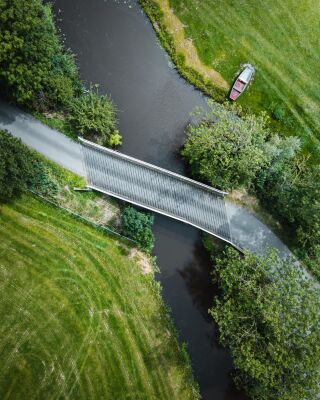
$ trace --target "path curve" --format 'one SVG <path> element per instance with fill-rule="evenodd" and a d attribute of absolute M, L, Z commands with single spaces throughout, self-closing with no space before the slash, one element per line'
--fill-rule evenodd
<path fill-rule="evenodd" d="M 86 176 L 82 161 L 81 149 L 80 144 L 68 138 L 61 133 L 46 126 L 27 113 L 14 106 L 10 105 L 6 102 L 0 99 L 0 128 L 8 130 L 15 136 L 20 138 L 26 144 L 53 161 L 70 170 L 82 176 Z M 291 254 L 289 250 L 271 230 L 255 216 L 247 210 L 228 201 L 226 203 L 231 229 L 232 238 L 236 245 L 242 249 L 246 249 L 257 254 L 264 254 L 271 247 L 277 248 L 281 257 L 286 257 Z"/>

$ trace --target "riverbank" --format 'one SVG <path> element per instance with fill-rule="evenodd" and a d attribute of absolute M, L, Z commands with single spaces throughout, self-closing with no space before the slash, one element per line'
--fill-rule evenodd
<path fill-rule="evenodd" d="M 152 23 L 161 43 L 169 54 L 181 74 L 193 84 L 215 100 L 220 102 L 226 98 L 227 91 L 244 63 L 250 62 L 257 68 L 254 80 L 247 91 L 238 101 L 247 112 L 258 113 L 265 110 L 271 118 L 270 123 L 273 129 L 285 135 L 299 135 L 305 152 L 311 154 L 315 163 L 320 161 L 319 141 L 320 137 L 320 122 L 316 109 L 317 96 L 318 90 L 314 85 L 313 79 L 317 65 L 316 58 L 315 24 L 316 18 L 312 13 L 317 7 L 311 3 L 304 7 L 289 2 L 287 7 L 280 7 L 272 0 L 268 0 L 267 4 L 259 1 L 255 4 L 247 1 L 239 8 L 233 3 L 219 2 L 213 6 L 210 0 L 198 1 L 180 0 L 139 0 Z M 208 71 L 223 77 L 226 89 L 220 93 L 219 82 L 214 79 L 207 79 Z M 190 52 L 190 57 L 198 59 L 196 63 L 189 63 L 185 52 Z M 296 20 L 302 25 L 297 27 Z M 305 62 L 307 57 L 309 61 L 307 66 Z M 235 22 L 230 25 L 230 18 Z M 272 28 L 264 29 L 271 24 Z M 212 85 L 219 91 L 213 90 Z M 269 55 L 267 60 L 265 54 Z"/>
<path fill-rule="evenodd" d="M 180 20 L 173 13 L 167 0 L 138 0 L 152 23 L 162 46 L 167 52 L 176 66 L 181 75 L 191 83 L 208 95 L 218 101 L 223 101 L 228 89 L 228 84 L 218 72 L 213 69 L 208 67 L 202 63 L 198 56 L 196 48 L 190 39 L 186 38 L 184 31 L 184 27 Z"/>
<path fill-rule="evenodd" d="M 217 32 L 224 27 L 218 27 L 218 22 L 215 18 L 211 19 L 217 23 L 215 28 L 207 17 L 214 12 L 209 0 L 201 3 L 177 0 L 141 0 L 140 2 L 145 9 L 161 42 L 174 60 L 182 50 L 191 52 L 196 51 L 205 66 L 214 65 L 215 44 L 220 50 L 221 46 L 213 36 L 214 28 Z M 290 249 L 295 256 L 300 259 L 315 276 L 319 279 L 319 273 L 315 259 L 315 250 L 305 251 L 300 250 L 304 247 L 300 240 L 299 229 L 287 219 L 282 216 L 281 212 L 275 212 L 267 202 L 259 202 L 252 190 L 250 194 L 242 189 L 230 194 L 230 200 L 246 208 L 252 212 L 262 221 L 273 230 Z M 300 134 L 300 139 L 302 150 L 299 157 L 305 157 L 312 169 L 315 158 L 306 153 L 308 152 L 305 139 L 302 131 L 297 132 L 297 123 L 292 131 L 281 130 L 282 122 L 279 118 L 268 119 L 268 126 L 274 134 L 279 127 L 282 134 Z M 252 84 L 248 92 L 240 99 L 245 108 L 241 110 L 245 117 L 250 112 L 260 112 L 256 107 L 249 107 L 254 100 L 254 96 L 257 90 L 264 91 L 268 90 L 260 83 L 261 75 Z M 273 100 L 265 98 L 260 111 L 265 109 L 271 116 L 269 107 Z M 187 64 L 177 64 L 178 70 L 181 71 Z M 193 45 L 191 51 L 185 44 L 186 40 Z M 259 74 L 264 70 L 268 66 L 260 65 Z M 204 63 L 205 56 L 210 57 L 210 63 Z M 238 58 L 237 49 L 233 49 L 236 60 Z M 260 9 L 260 5 L 253 8 L 255 12 Z M 253 57 L 258 57 L 257 52 L 253 51 Z M 315 150 L 317 146 L 312 147 L 311 155 Z M 305 10 L 303 16 L 307 18 L 307 11 Z M 228 48 L 232 49 L 232 45 L 224 47 Z M 221 4 L 217 3 L 218 11 Z M 228 80 L 233 82 L 234 77 Z M 286 92 L 283 86 L 281 91 Z M 276 53 L 271 55 L 276 58 Z M 209 34 L 211 40 L 207 39 Z M 222 61 L 220 65 L 225 65 Z M 266 10 L 261 6 L 264 12 Z"/>

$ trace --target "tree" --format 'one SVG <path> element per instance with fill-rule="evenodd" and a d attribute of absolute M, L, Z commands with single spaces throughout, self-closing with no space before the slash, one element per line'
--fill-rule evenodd
<path fill-rule="evenodd" d="M 235 250 L 229 248 L 221 258 L 215 260 L 216 265 L 214 273 L 221 289 L 221 293 L 210 312 L 219 327 L 221 343 L 229 348 L 235 365 L 235 380 L 238 386 L 244 388 L 253 399 L 268 400 L 317 399 L 319 392 L 320 370 L 320 290 L 314 286 L 314 281 L 305 277 L 303 273 L 293 260 L 281 260 L 274 250 L 264 257 L 260 257 L 247 253 L 242 259 Z"/>
<path fill-rule="evenodd" d="M 4 87 L 6 93 L 17 102 L 30 108 L 43 109 L 56 107 L 67 103 L 81 87 L 75 62 L 70 52 L 65 52 L 60 43 L 53 20 L 50 5 L 43 5 L 41 0 L 0 0 L 0 81 Z"/>
<path fill-rule="evenodd" d="M 312 271 L 320 280 L 320 169 L 318 165 L 310 164 L 306 156 L 298 152 L 300 146 L 298 138 L 292 138 L 282 139 L 282 146 L 277 145 L 277 151 L 273 153 L 270 164 L 261 170 L 256 178 L 254 186 L 257 194 L 262 204 L 270 210 L 275 215 L 291 227 L 296 234 L 296 240 L 299 246 L 298 252 L 300 257 L 304 260 Z"/>
<path fill-rule="evenodd" d="M 146 213 L 142 213 L 133 208 L 129 206 L 124 208 L 121 213 L 121 221 L 123 234 L 134 240 L 138 242 L 141 248 L 149 252 L 151 251 L 154 245 L 154 237 L 152 231 L 152 226 L 154 219 L 153 215 Z"/>
<path fill-rule="evenodd" d="M 27 189 L 35 189 L 45 194 L 54 190 L 55 190 L 55 186 L 48 176 L 43 164 L 29 148 L 22 144 L 21 140 L 14 137 L 5 131 L 0 131 L 0 201 L 3 202 L 8 201 L 14 197 L 17 196 Z"/>
<path fill-rule="evenodd" d="M 248 115 L 239 118 L 236 114 L 242 111 L 234 106 L 215 104 L 213 101 L 208 101 L 209 109 L 197 126 L 190 125 L 187 129 L 187 140 L 183 149 L 182 154 L 190 164 L 193 175 L 198 178 L 207 182 L 213 186 L 226 190 L 229 190 L 241 186 L 249 186 L 259 170 L 268 163 L 268 157 L 265 150 L 265 142 L 270 133 L 266 126 L 267 122 L 267 118 L 264 113 L 258 116 Z"/>
<path fill-rule="evenodd" d="M 102 144 L 107 144 L 112 145 L 121 143 L 121 138 L 118 131 L 116 129 L 117 123 L 116 110 L 114 105 L 108 96 L 100 95 L 99 96 L 97 88 L 91 87 L 87 93 L 80 97 L 76 98 L 71 102 L 69 107 L 70 111 L 70 115 L 69 119 L 71 123 L 79 132 L 83 136 L 95 139 Z"/>

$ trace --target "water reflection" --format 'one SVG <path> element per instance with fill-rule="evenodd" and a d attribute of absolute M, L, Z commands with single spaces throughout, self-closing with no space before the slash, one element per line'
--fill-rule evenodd
<path fill-rule="evenodd" d="M 212 282 L 211 275 L 212 267 L 207 253 L 203 251 L 203 246 L 200 241 L 196 242 L 193 254 L 193 258 L 179 272 L 187 287 L 189 294 L 193 300 L 193 304 L 197 307 L 204 319 L 209 322 L 212 320 L 208 313 L 208 309 L 212 306 L 214 293 L 215 293 L 215 288 Z"/>

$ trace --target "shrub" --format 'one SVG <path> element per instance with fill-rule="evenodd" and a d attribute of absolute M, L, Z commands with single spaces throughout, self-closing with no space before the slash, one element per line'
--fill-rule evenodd
<path fill-rule="evenodd" d="M 48 80 L 48 86 L 46 94 L 47 99 L 47 103 L 52 107 L 53 104 L 56 104 L 57 107 L 61 106 L 63 107 L 68 105 L 73 99 L 75 95 L 75 92 L 73 84 L 69 77 L 64 75 L 52 75 Z M 39 101 L 38 102 L 38 109 L 40 108 Z"/>
<path fill-rule="evenodd" d="M 0 202 L 8 201 L 28 188 L 36 190 L 44 194 L 52 193 L 55 189 L 55 185 L 49 177 L 42 162 L 37 158 L 35 154 L 18 139 L 12 136 L 7 131 L 0 131 Z"/>
<path fill-rule="evenodd" d="M 116 110 L 114 105 L 108 96 L 99 95 L 97 90 L 95 90 L 92 86 L 87 93 L 73 100 L 70 104 L 69 108 L 70 116 L 69 118 L 71 123 L 78 131 L 81 135 L 88 138 L 95 139 L 102 144 L 107 144 L 111 139 L 111 143 L 116 137 L 111 135 L 119 134 L 116 130 L 117 123 L 116 114 Z"/>
<path fill-rule="evenodd" d="M 123 234 L 134 240 L 138 242 L 142 249 L 149 252 L 151 251 L 154 245 L 154 238 L 152 230 L 152 226 L 154 219 L 153 215 L 148 213 L 144 213 L 140 212 L 133 208 L 134 207 L 129 206 L 124 208 L 121 213 L 121 218 L 122 230 Z"/>
<path fill-rule="evenodd" d="M 189 163 L 194 176 L 209 183 L 213 186 L 224 190 L 228 190 L 242 186 L 249 186 L 252 182 L 258 171 L 268 163 L 268 158 L 265 151 L 265 143 L 267 138 L 270 133 L 266 127 L 267 122 L 267 118 L 263 113 L 259 116 L 247 115 L 242 118 L 237 117 L 235 114 L 241 112 L 241 109 L 226 105 L 219 105 L 209 101 L 209 109 L 205 114 L 200 123 L 196 126 L 189 125 L 187 133 L 187 140 L 184 146 L 182 153 Z"/>
<path fill-rule="evenodd" d="M 216 260 L 215 275 L 220 285 L 221 293 L 210 312 L 219 327 L 221 342 L 230 349 L 235 367 L 235 380 L 238 386 L 244 388 L 253 399 L 268 400 L 317 399 L 319 391 L 320 367 L 320 294 L 313 281 L 307 279 L 292 260 L 283 260 L 273 251 L 263 258 L 248 254 L 242 259 L 235 250 L 229 249 L 222 258 Z"/>
<path fill-rule="evenodd" d="M 115 147 L 121 145 L 122 143 L 122 138 L 118 130 L 115 130 L 110 136 L 108 141 L 108 145 L 111 147 Z"/>

